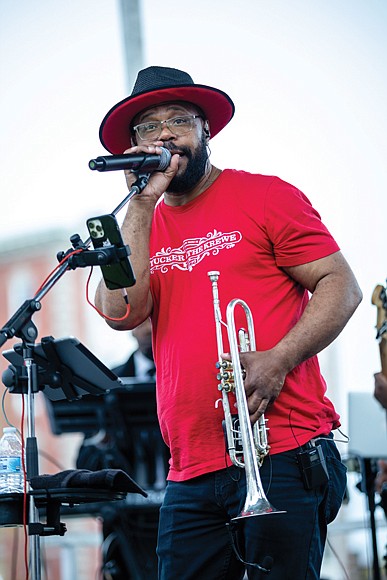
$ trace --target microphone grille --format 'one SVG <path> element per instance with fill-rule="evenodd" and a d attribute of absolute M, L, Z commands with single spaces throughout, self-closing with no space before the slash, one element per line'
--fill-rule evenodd
<path fill-rule="evenodd" d="M 158 169 L 159 171 L 163 171 L 169 166 L 171 158 L 171 154 L 169 150 L 163 147 L 161 147 L 162 153 L 161 151 L 160 160 L 160 164 Z"/>

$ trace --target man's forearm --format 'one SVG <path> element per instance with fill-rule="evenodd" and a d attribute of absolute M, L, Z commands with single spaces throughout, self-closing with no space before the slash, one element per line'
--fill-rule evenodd
<path fill-rule="evenodd" d="M 285 359 L 288 372 L 297 365 L 320 352 L 336 339 L 343 329 L 361 301 L 362 295 L 355 279 L 351 273 L 335 273 L 325 277 L 319 281 L 311 298 L 301 318 L 298 322 L 275 348 L 280 356 Z"/>

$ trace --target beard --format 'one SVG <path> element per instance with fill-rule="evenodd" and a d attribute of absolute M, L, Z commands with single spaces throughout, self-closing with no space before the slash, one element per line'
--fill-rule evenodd
<path fill-rule="evenodd" d="M 201 141 L 193 152 L 188 147 L 180 147 L 179 149 L 186 157 L 188 161 L 186 169 L 181 175 L 176 175 L 171 181 L 168 187 L 168 193 L 173 194 L 179 194 L 188 192 L 194 188 L 203 176 L 205 172 L 208 159 L 206 136 L 202 134 Z M 173 150 L 173 144 L 166 143 L 162 146 Z"/>

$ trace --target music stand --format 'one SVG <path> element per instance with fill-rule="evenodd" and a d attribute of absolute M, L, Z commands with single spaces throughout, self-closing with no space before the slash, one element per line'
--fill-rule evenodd
<path fill-rule="evenodd" d="M 84 434 L 86 439 L 81 448 L 77 463 L 77 467 L 91 469 L 123 466 L 128 473 L 132 473 L 139 485 L 150 492 L 164 488 L 168 470 L 169 450 L 163 441 L 157 417 L 155 385 L 155 380 L 142 381 L 131 377 L 121 377 L 122 386 L 102 396 L 87 395 L 76 401 L 44 399 L 52 432 L 57 435 L 76 432 Z M 103 434 L 103 444 L 96 443 L 92 438 L 98 434 Z M 104 454 L 104 449 L 109 459 L 106 464 L 97 457 Z"/>
<path fill-rule="evenodd" d="M 34 347 L 32 357 L 37 367 L 38 372 L 37 379 L 39 388 L 49 400 L 56 401 L 66 399 L 70 401 L 79 399 L 84 395 L 104 395 L 111 390 L 122 386 L 123 382 L 75 337 L 68 337 L 57 339 L 49 336 L 42 338 L 41 342 Z M 24 383 L 27 378 L 24 365 L 23 350 L 23 345 L 19 343 L 14 346 L 13 350 L 3 351 L 3 356 L 10 362 L 13 367 L 8 369 L 8 377 L 13 374 L 14 384 L 8 384 L 11 392 L 24 392 Z"/>
<path fill-rule="evenodd" d="M 156 406 L 155 380 L 142 381 L 134 377 L 119 377 L 120 386 L 108 392 L 102 396 L 87 395 L 76 401 L 60 400 L 51 396 L 49 392 L 43 391 L 50 425 L 53 434 L 58 435 L 65 433 L 82 433 L 87 436 L 102 430 L 116 433 L 122 420 L 126 422 L 133 422 L 137 425 L 148 424 L 158 426 Z"/>

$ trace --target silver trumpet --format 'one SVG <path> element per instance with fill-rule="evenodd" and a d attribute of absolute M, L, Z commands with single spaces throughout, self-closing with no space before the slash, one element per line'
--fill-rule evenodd
<path fill-rule="evenodd" d="M 212 283 L 213 300 L 218 351 L 218 361 L 216 365 L 219 370 L 217 377 L 220 382 L 218 387 L 222 394 L 222 402 L 224 413 L 228 451 L 232 462 L 236 466 L 245 468 L 247 489 L 245 505 L 240 513 L 233 521 L 252 516 L 280 513 L 286 513 L 273 507 L 265 496 L 259 472 L 259 468 L 270 449 L 267 439 L 266 419 L 263 414 L 252 428 L 250 420 L 246 395 L 243 381 L 244 375 L 240 360 L 239 352 L 256 351 L 254 328 L 251 310 L 243 300 L 235 299 L 228 304 L 226 311 L 227 325 L 222 321 L 217 281 L 221 273 L 217 271 L 209 271 L 208 275 Z M 242 307 L 246 315 L 247 329 L 240 329 L 237 334 L 235 324 L 234 311 L 237 305 Z M 224 360 L 221 356 L 224 352 L 222 336 L 222 325 L 227 327 L 231 358 L 231 362 Z M 235 392 L 237 405 L 239 428 L 235 425 L 235 415 L 231 415 L 228 393 Z"/>

